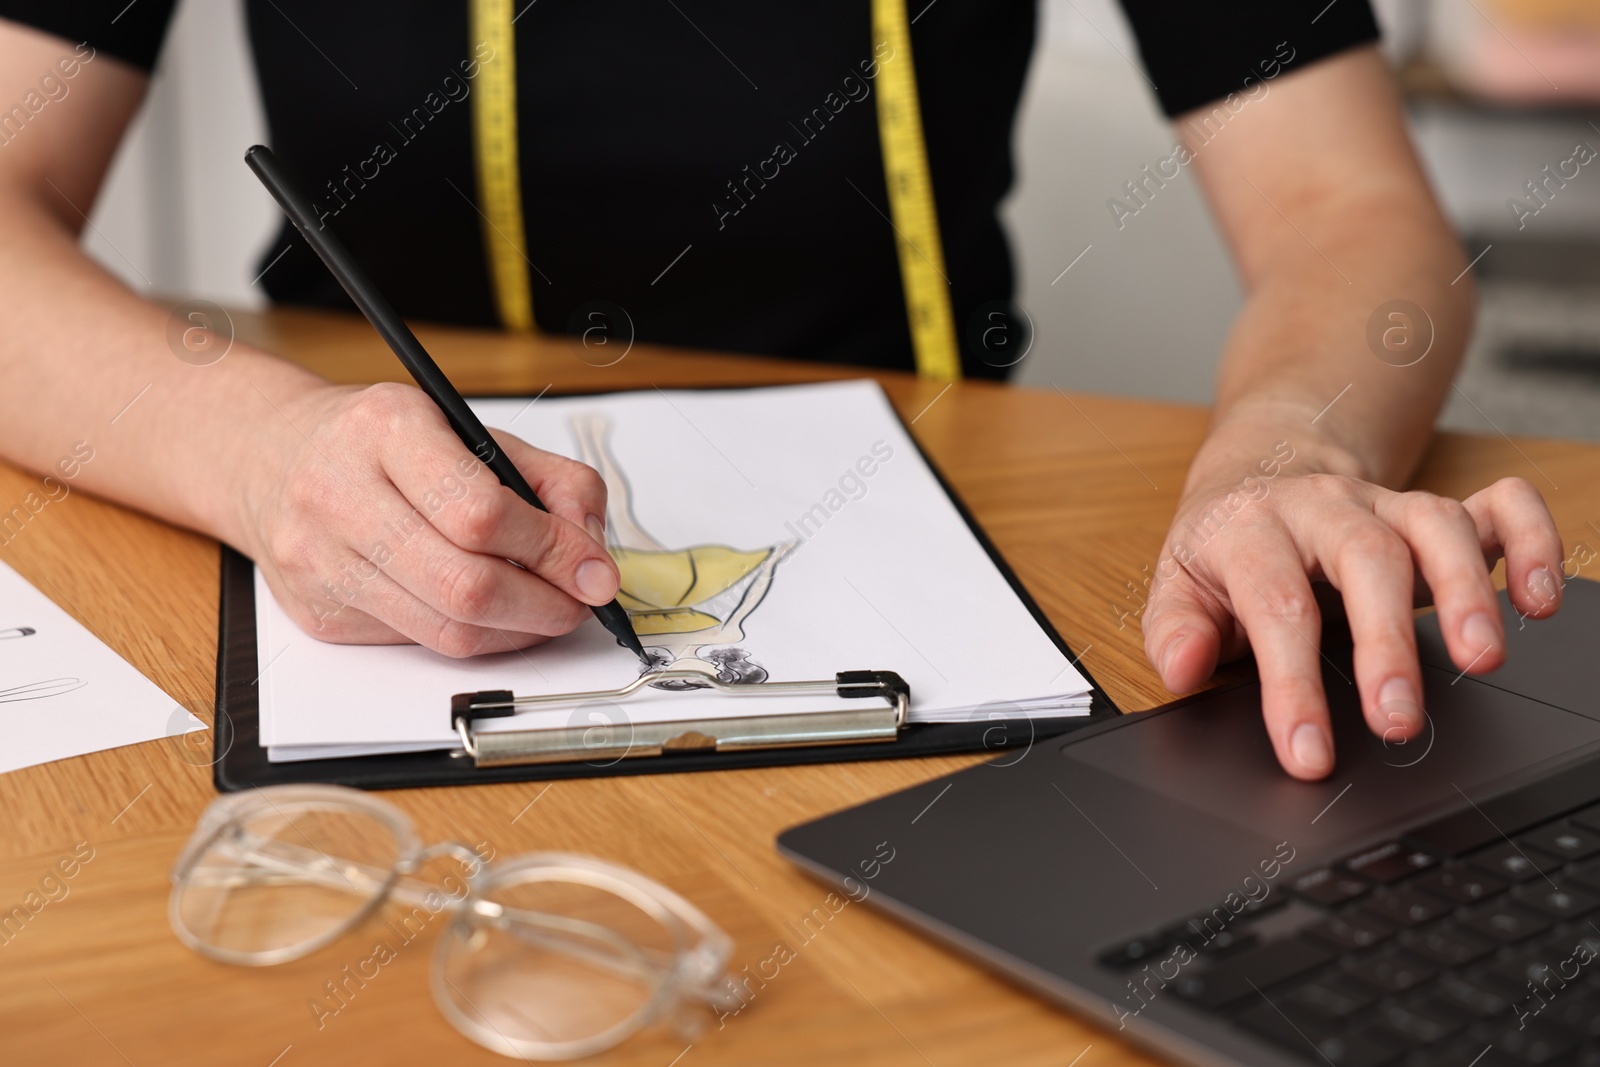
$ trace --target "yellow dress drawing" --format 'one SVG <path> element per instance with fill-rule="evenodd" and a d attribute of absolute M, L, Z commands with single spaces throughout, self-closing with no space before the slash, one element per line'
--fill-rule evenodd
<path fill-rule="evenodd" d="M 607 547 L 619 567 L 621 582 L 618 596 L 655 667 L 696 667 L 712 672 L 727 683 L 764 681 L 767 672 L 735 645 L 744 639 L 744 622 L 767 594 L 779 561 L 797 544 L 787 539 L 757 549 L 740 549 L 724 544 L 703 544 L 670 549 L 645 532 L 635 516 L 628 480 L 609 448 L 607 418 L 590 412 L 571 419 L 581 459 L 600 473 L 608 489 L 606 525 Z"/>

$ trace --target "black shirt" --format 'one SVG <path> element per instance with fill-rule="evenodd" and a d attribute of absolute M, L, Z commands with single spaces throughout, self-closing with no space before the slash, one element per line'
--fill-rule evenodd
<path fill-rule="evenodd" d="M 914 366 L 878 142 L 869 0 L 739 3 L 722 0 L 545 0 L 522 7 L 515 28 L 523 207 L 536 322 L 546 332 L 574 332 L 574 314 L 595 300 L 625 308 L 639 341 L 904 368 Z M 472 75 L 498 57 L 469 38 L 467 0 L 247 0 L 247 20 L 274 151 L 328 214 L 328 220 L 406 317 L 473 325 L 497 324 L 476 200 L 471 114 Z M 983 357 L 970 323 L 1012 297 L 1012 267 L 996 209 L 1012 183 L 1011 132 L 1036 25 L 1034 0 L 909 0 L 914 63 L 954 314 L 968 375 L 1002 377 Z M 1368 0 L 1122 0 L 1164 110 L 1173 116 L 1377 36 Z M 176 0 L 0 0 L 0 14 L 149 69 L 155 62 Z M 338 285 L 288 226 L 263 257 L 263 285 L 276 302 L 350 308 Z"/>

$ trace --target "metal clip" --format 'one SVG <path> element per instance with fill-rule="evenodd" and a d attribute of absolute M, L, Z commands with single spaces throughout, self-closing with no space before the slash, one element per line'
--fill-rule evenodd
<path fill-rule="evenodd" d="M 647 672 L 618 689 L 518 697 L 506 690 L 459 694 L 452 698 L 452 722 L 464 750 L 479 767 L 518 764 L 590 761 L 661 755 L 668 752 L 728 751 L 892 741 L 905 724 L 909 706 L 909 686 L 897 673 L 885 671 L 842 671 L 832 680 L 773 682 L 729 684 L 703 669 L 674 668 Z M 850 709 L 633 724 L 624 731 L 604 731 L 597 743 L 593 727 L 554 727 L 509 731 L 477 732 L 476 719 L 513 716 L 525 710 L 598 701 L 621 701 L 658 681 L 693 681 L 695 690 L 708 689 L 730 697 L 822 693 L 845 699 L 882 698 L 887 705 L 882 708 Z"/>

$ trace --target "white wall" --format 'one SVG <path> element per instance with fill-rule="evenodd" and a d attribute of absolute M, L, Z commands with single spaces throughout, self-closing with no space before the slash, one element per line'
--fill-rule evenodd
<path fill-rule="evenodd" d="M 1035 346 L 1017 370 L 1018 381 L 1083 390 L 1191 400 L 1210 399 L 1217 352 L 1242 298 L 1224 249 L 1188 167 L 1120 230 L 1106 204 L 1141 168 L 1171 154 L 1174 140 L 1137 61 L 1134 45 L 1119 8 L 1112 0 L 1059 0 L 1042 5 L 1040 36 L 1021 111 L 1016 148 L 1020 180 L 1003 213 L 1014 238 L 1018 301 L 1035 324 Z"/>
<path fill-rule="evenodd" d="M 85 245 L 110 268 L 139 290 L 202 297 L 233 306 L 255 307 L 266 302 L 253 283 L 258 257 L 278 225 L 281 214 L 242 161 L 247 147 L 265 140 L 265 129 L 244 33 L 242 4 L 237 0 L 182 3 L 149 96 L 117 158 L 91 217 Z"/>

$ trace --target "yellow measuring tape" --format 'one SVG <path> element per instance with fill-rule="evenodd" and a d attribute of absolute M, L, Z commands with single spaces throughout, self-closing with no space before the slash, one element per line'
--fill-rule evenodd
<path fill-rule="evenodd" d="M 919 375 L 937 380 L 954 381 L 961 377 L 961 366 L 923 133 L 905 0 L 872 0 L 872 33 L 874 46 L 887 42 L 893 49 L 890 59 L 879 64 L 877 106 L 881 149 L 911 335 Z"/>
<path fill-rule="evenodd" d="M 469 29 L 474 47 L 485 42 L 492 48 L 491 59 L 480 64 L 472 108 L 480 209 L 484 219 L 483 233 L 493 291 L 500 320 L 507 330 L 531 332 L 534 322 L 522 205 L 518 142 L 516 70 L 512 0 L 472 0 Z"/>
<path fill-rule="evenodd" d="M 892 48 L 890 58 L 879 62 L 877 110 L 881 149 L 910 331 L 919 375 L 950 382 L 961 378 L 961 366 L 921 118 L 905 0 L 872 0 L 872 45 L 887 44 Z M 490 273 L 501 321 L 507 329 L 527 331 L 533 328 L 532 300 L 527 265 L 518 158 L 514 36 L 512 0 L 471 0 L 472 41 L 490 43 L 495 58 L 481 66 L 473 106 L 476 163 Z"/>

